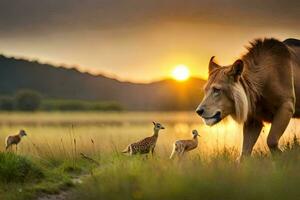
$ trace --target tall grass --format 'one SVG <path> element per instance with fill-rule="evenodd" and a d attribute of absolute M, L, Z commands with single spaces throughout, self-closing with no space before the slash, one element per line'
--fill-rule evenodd
<path fill-rule="evenodd" d="M 28 159 L 24 157 L 11 153 L 5 153 L 1 152 L 0 155 L 0 182 L 6 183 L 13 182 L 23 182 L 29 179 L 29 180 L 36 179 L 40 179 L 44 176 L 42 170 L 38 167 L 32 162 Z"/>
<path fill-rule="evenodd" d="M 4 142 L 4 138 L 9 134 L 15 133 L 21 128 L 27 130 L 28 136 L 23 138 L 16 154 L 3 154 L 24 157 L 45 175 L 46 184 L 70 183 L 70 177 L 88 173 L 92 174 L 92 178 L 88 178 L 82 185 L 78 186 L 70 198 L 75 199 L 196 199 L 257 199 L 257 195 L 263 199 L 280 199 L 285 196 L 289 198 L 299 193 L 295 186 L 300 180 L 296 172 L 300 166 L 299 157 L 300 151 L 293 136 L 298 135 L 297 122 L 293 120 L 280 143 L 285 153 L 272 157 L 268 156 L 268 149 L 265 142 L 269 126 L 265 126 L 261 136 L 255 147 L 254 158 L 250 158 L 239 164 L 236 161 L 239 156 L 242 142 L 241 126 L 236 125 L 231 119 L 212 128 L 207 128 L 194 113 L 183 112 L 147 113 L 52 113 L 0 113 L 0 141 Z M 167 129 L 160 132 L 154 158 L 146 158 L 142 156 L 129 157 L 120 153 L 128 144 L 132 142 L 152 134 L 153 126 L 151 121 L 160 121 Z M 172 149 L 172 143 L 178 139 L 185 138 L 191 138 L 191 132 L 194 128 L 200 132 L 199 147 L 180 161 L 176 160 L 172 161 L 168 159 Z M 100 166 L 80 157 L 81 152 L 98 162 Z M 37 179 L 40 190 L 48 192 L 42 179 Z M 0 151 L 4 151 L 4 145 L 0 146 Z M 288 188 L 292 190 L 288 192 L 284 192 Z"/>
<path fill-rule="evenodd" d="M 243 163 L 238 164 L 227 159 L 227 153 L 223 157 L 219 155 L 214 159 L 207 162 L 194 158 L 187 159 L 179 163 L 161 158 L 147 159 L 140 157 L 129 158 L 119 157 L 106 162 L 105 166 L 98 171 L 95 176 L 87 181 L 84 185 L 80 185 L 69 199 L 148 199 L 208 199 L 216 200 L 223 199 L 296 199 L 300 194 L 298 187 L 300 183 L 300 175 L 298 172 L 300 165 L 299 156 L 300 150 L 286 152 L 282 155 L 271 158 L 263 158 L 259 157 L 246 159 Z"/>

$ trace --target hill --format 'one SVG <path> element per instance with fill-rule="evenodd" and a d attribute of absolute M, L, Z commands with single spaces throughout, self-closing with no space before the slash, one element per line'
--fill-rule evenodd
<path fill-rule="evenodd" d="M 128 109 L 133 110 L 191 110 L 195 108 L 202 98 L 202 89 L 204 81 L 196 78 L 192 78 L 185 82 L 177 82 L 173 80 L 164 80 L 147 84 L 142 84 L 127 82 L 123 82 L 101 75 L 94 75 L 87 73 L 83 73 L 74 68 L 59 67 L 48 64 L 42 64 L 38 62 L 21 59 L 11 58 L 1 55 L 0 58 L 0 95 L 14 95 L 18 90 L 25 89 L 29 89 L 34 90 L 42 94 L 45 98 L 62 99 L 94 100 L 103 101 L 114 101 L 119 103 Z"/>

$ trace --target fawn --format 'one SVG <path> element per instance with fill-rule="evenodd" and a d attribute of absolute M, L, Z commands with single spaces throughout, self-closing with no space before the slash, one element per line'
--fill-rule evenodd
<path fill-rule="evenodd" d="M 11 148 L 13 144 L 16 145 L 16 152 L 17 150 L 17 146 L 21 140 L 23 136 L 27 136 L 26 132 L 24 130 L 20 130 L 19 133 L 20 134 L 9 136 L 7 137 L 5 141 L 6 147 L 6 149 L 7 151 L 10 146 Z"/>
<path fill-rule="evenodd" d="M 166 129 L 159 123 L 157 123 L 153 122 L 154 128 L 154 133 L 152 136 L 148 137 L 145 138 L 139 141 L 128 145 L 128 147 L 121 153 L 129 153 L 130 155 L 139 154 L 148 154 L 150 151 L 152 155 L 153 155 L 156 143 L 158 138 L 158 134 L 161 129 Z"/>
<path fill-rule="evenodd" d="M 198 144 L 198 138 L 196 137 L 200 137 L 197 130 L 193 130 L 192 132 L 193 138 L 189 140 L 180 140 L 176 141 L 173 145 L 173 150 L 171 154 L 170 159 L 172 159 L 175 154 L 177 154 L 179 158 L 180 157 L 184 155 L 184 153 L 192 150 L 196 148 L 197 148 Z"/>

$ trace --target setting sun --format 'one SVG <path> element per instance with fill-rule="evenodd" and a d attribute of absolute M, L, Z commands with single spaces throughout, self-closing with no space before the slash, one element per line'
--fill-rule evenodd
<path fill-rule="evenodd" d="M 190 76 L 190 73 L 188 67 L 184 65 L 180 65 L 176 66 L 172 72 L 172 76 L 175 80 L 179 81 L 183 81 L 187 80 Z"/>

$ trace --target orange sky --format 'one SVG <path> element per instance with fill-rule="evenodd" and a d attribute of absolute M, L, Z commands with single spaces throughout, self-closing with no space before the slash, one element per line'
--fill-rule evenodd
<path fill-rule="evenodd" d="M 7 55 L 18 56 L 58 64 L 64 64 L 70 66 L 78 66 L 81 70 L 96 73 L 102 73 L 119 79 L 140 82 L 147 82 L 169 77 L 173 68 L 180 63 L 190 67 L 191 75 L 205 78 L 207 74 L 207 66 L 209 58 L 214 55 L 221 64 L 230 64 L 245 51 L 244 46 L 251 40 L 258 37 L 275 37 L 282 40 L 289 37 L 300 38 L 300 29 L 298 23 L 300 12 L 296 8 L 300 6 L 298 1 L 292 0 L 287 7 L 282 0 L 272 4 L 270 0 L 265 3 L 255 0 L 251 3 L 246 4 L 236 0 L 228 1 L 189 1 L 184 4 L 177 0 L 171 1 L 133 1 L 125 0 L 123 4 L 117 1 L 91 1 L 86 5 L 81 5 L 78 0 L 64 2 L 56 0 L 39 5 L 36 1 L 31 0 L 23 5 L 19 5 L 18 1 L 12 0 L 11 3 L 0 2 L 0 26 L 5 28 L 0 31 L 0 52 Z M 9 9 L 15 11 L 12 17 Z"/>

